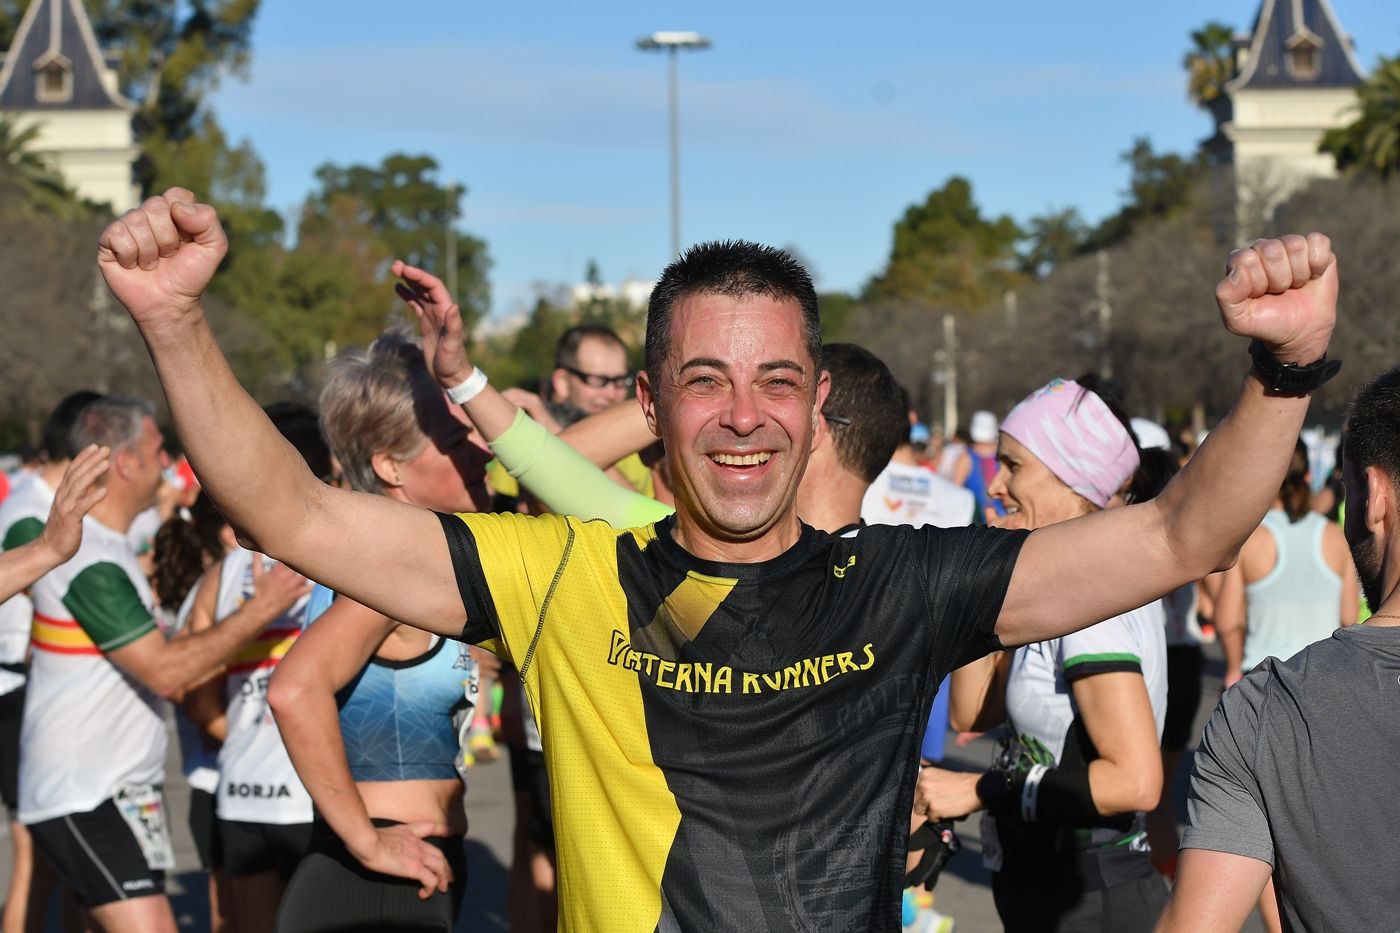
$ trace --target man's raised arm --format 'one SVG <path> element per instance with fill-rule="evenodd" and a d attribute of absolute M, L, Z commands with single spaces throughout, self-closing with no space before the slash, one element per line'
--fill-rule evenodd
<path fill-rule="evenodd" d="M 175 187 L 115 220 L 100 236 L 98 264 L 112 292 L 131 314 L 151 355 L 183 446 L 202 483 L 232 525 L 260 549 L 310 577 L 394 618 L 446 634 L 457 635 L 465 615 L 441 527 L 433 514 L 381 497 L 334 490 L 316 479 L 235 378 L 211 333 L 200 301 L 229 246 L 213 207 L 197 203 L 190 191 Z"/>
<path fill-rule="evenodd" d="M 1034 531 L 1026 541 L 1013 574 L 996 630 L 1004 645 L 1018 645 L 1066 634 L 1140 606 L 1229 563 L 1272 504 L 1285 474 L 1308 407 L 1307 392 L 1272 392 L 1257 369 L 1250 370 L 1235 406 L 1179 474 L 1158 497 L 1148 503 L 1100 512 Z M 1335 321 L 1338 286 L 1337 264 L 1327 237 L 1315 233 L 1261 241 L 1231 254 L 1215 296 L 1225 325 L 1232 334 L 1257 339 L 1278 363 L 1307 367 L 1324 359 Z"/>

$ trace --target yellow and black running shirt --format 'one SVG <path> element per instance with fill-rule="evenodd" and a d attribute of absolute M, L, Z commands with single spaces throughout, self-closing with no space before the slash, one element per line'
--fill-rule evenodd
<path fill-rule="evenodd" d="M 728 565 L 696 559 L 673 541 L 674 518 L 625 532 L 567 516 L 441 515 L 468 618 L 462 638 L 493 649 L 516 663 L 542 731 L 549 771 L 558 850 L 561 929 L 575 931 L 898 930 L 901 882 L 919 745 L 937 684 L 948 671 L 1000 647 L 993 630 L 1024 534 L 981 528 L 866 527 L 845 538 L 803 527 L 799 543 L 771 561 Z"/>

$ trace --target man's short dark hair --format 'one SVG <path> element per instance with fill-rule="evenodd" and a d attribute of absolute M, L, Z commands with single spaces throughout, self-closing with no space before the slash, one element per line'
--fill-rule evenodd
<path fill-rule="evenodd" d="M 615 345 L 626 354 L 627 348 L 624 342 L 611 328 L 597 324 L 580 324 L 569 328 L 558 339 L 555 350 L 555 368 L 576 369 L 579 363 L 579 348 L 586 339 L 603 340 Z"/>
<path fill-rule="evenodd" d="M 824 368 L 830 373 L 831 389 L 822 411 L 837 455 L 842 465 L 868 483 L 873 482 L 885 468 L 909 428 L 907 397 L 886 365 L 872 353 L 854 344 L 835 343 L 823 346 Z"/>
<path fill-rule="evenodd" d="M 797 301 L 804 319 L 804 338 L 817 372 L 822 368 L 822 348 L 817 296 L 808 272 L 785 251 L 743 240 L 703 242 L 690 248 L 679 258 L 666 267 L 650 296 L 646 329 L 645 366 L 655 385 L 671 343 L 671 316 L 675 304 L 683 298 L 699 294 L 716 294 L 734 298 L 760 296 Z"/>
<path fill-rule="evenodd" d="M 320 426 L 317 414 L 307 406 L 291 402 L 279 402 L 266 406 L 264 411 L 279 433 L 297 450 L 313 473 L 324 482 L 329 480 L 332 474 L 331 453 Z"/>
<path fill-rule="evenodd" d="M 42 458 L 50 462 L 60 462 L 71 459 L 82 449 L 72 447 L 73 428 L 82 412 L 93 402 L 103 397 L 100 393 L 88 390 L 80 390 L 68 395 L 57 404 L 46 422 L 40 440 L 39 453 Z"/>
<path fill-rule="evenodd" d="M 1400 367 L 1395 367 L 1372 378 L 1357 394 L 1350 407 L 1347 430 L 1343 442 L 1343 459 L 1361 474 L 1370 466 L 1377 466 L 1385 472 L 1393 484 L 1400 486 Z"/>

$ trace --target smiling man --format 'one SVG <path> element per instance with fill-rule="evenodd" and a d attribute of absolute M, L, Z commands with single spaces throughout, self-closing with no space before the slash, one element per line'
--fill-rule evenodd
<path fill-rule="evenodd" d="M 393 618 L 492 647 L 515 661 L 542 726 L 555 785 L 562 928 L 575 930 L 790 929 L 898 929 L 905 836 L 921 732 L 937 684 L 948 670 L 998 648 L 1056 637 L 1138 606 L 1226 562 L 1273 502 L 1313 388 L 1331 371 L 1322 362 L 1335 320 L 1337 269 L 1325 236 L 1263 241 L 1232 255 L 1216 294 L 1228 330 L 1261 341 L 1235 409 L 1173 484 L 1154 501 L 1037 530 L 866 528 L 853 538 L 832 537 L 800 524 L 794 505 L 826 394 L 815 293 L 807 274 L 784 253 L 747 242 L 694 247 L 664 272 L 649 305 L 647 364 L 637 392 L 651 427 L 664 440 L 677 498 L 676 517 L 629 531 L 560 516 L 437 515 L 383 499 L 326 488 L 309 474 L 237 383 L 214 341 L 199 302 L 228 246 L 213 209 L 174 188 L 110 225 L 100 240 L 99 267 L 147 341 L 189 459 L 230 520 L 274 557 Z M 484 372 L 436 373 L 455 402 L 469 401 L 487 383 Z M 454 334 L 455 307 L 439 328 Z"/>

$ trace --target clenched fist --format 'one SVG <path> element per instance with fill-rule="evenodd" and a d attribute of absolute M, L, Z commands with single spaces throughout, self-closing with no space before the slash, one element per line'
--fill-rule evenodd
<path fill-rule="evenodd" d="M 1230 332 L 1261 340 L 1281 362 L 1303 365 L 1313 364 L 1325 355 L 1335 323 L 1338 288 L 1337 262 L 1327 236 L 1311 232 L 1307 237 L 1293 235 L 1255 241 L 1249 248 L 1232 252 L 1226 266 L 1226 275 L 1216 288 L 1216 298 L 1225 325 Z"/>
<path fill-rule="evenodd" d="M 178 322 L 194 310 L 227 251 L 228 241 L 213 207 L 196 202 L 192 191 L 173 187 L 160 196 L 150 198 L 109 225 L 99 239 L 98 264 L 108 285 L 140 328 Z"/>

